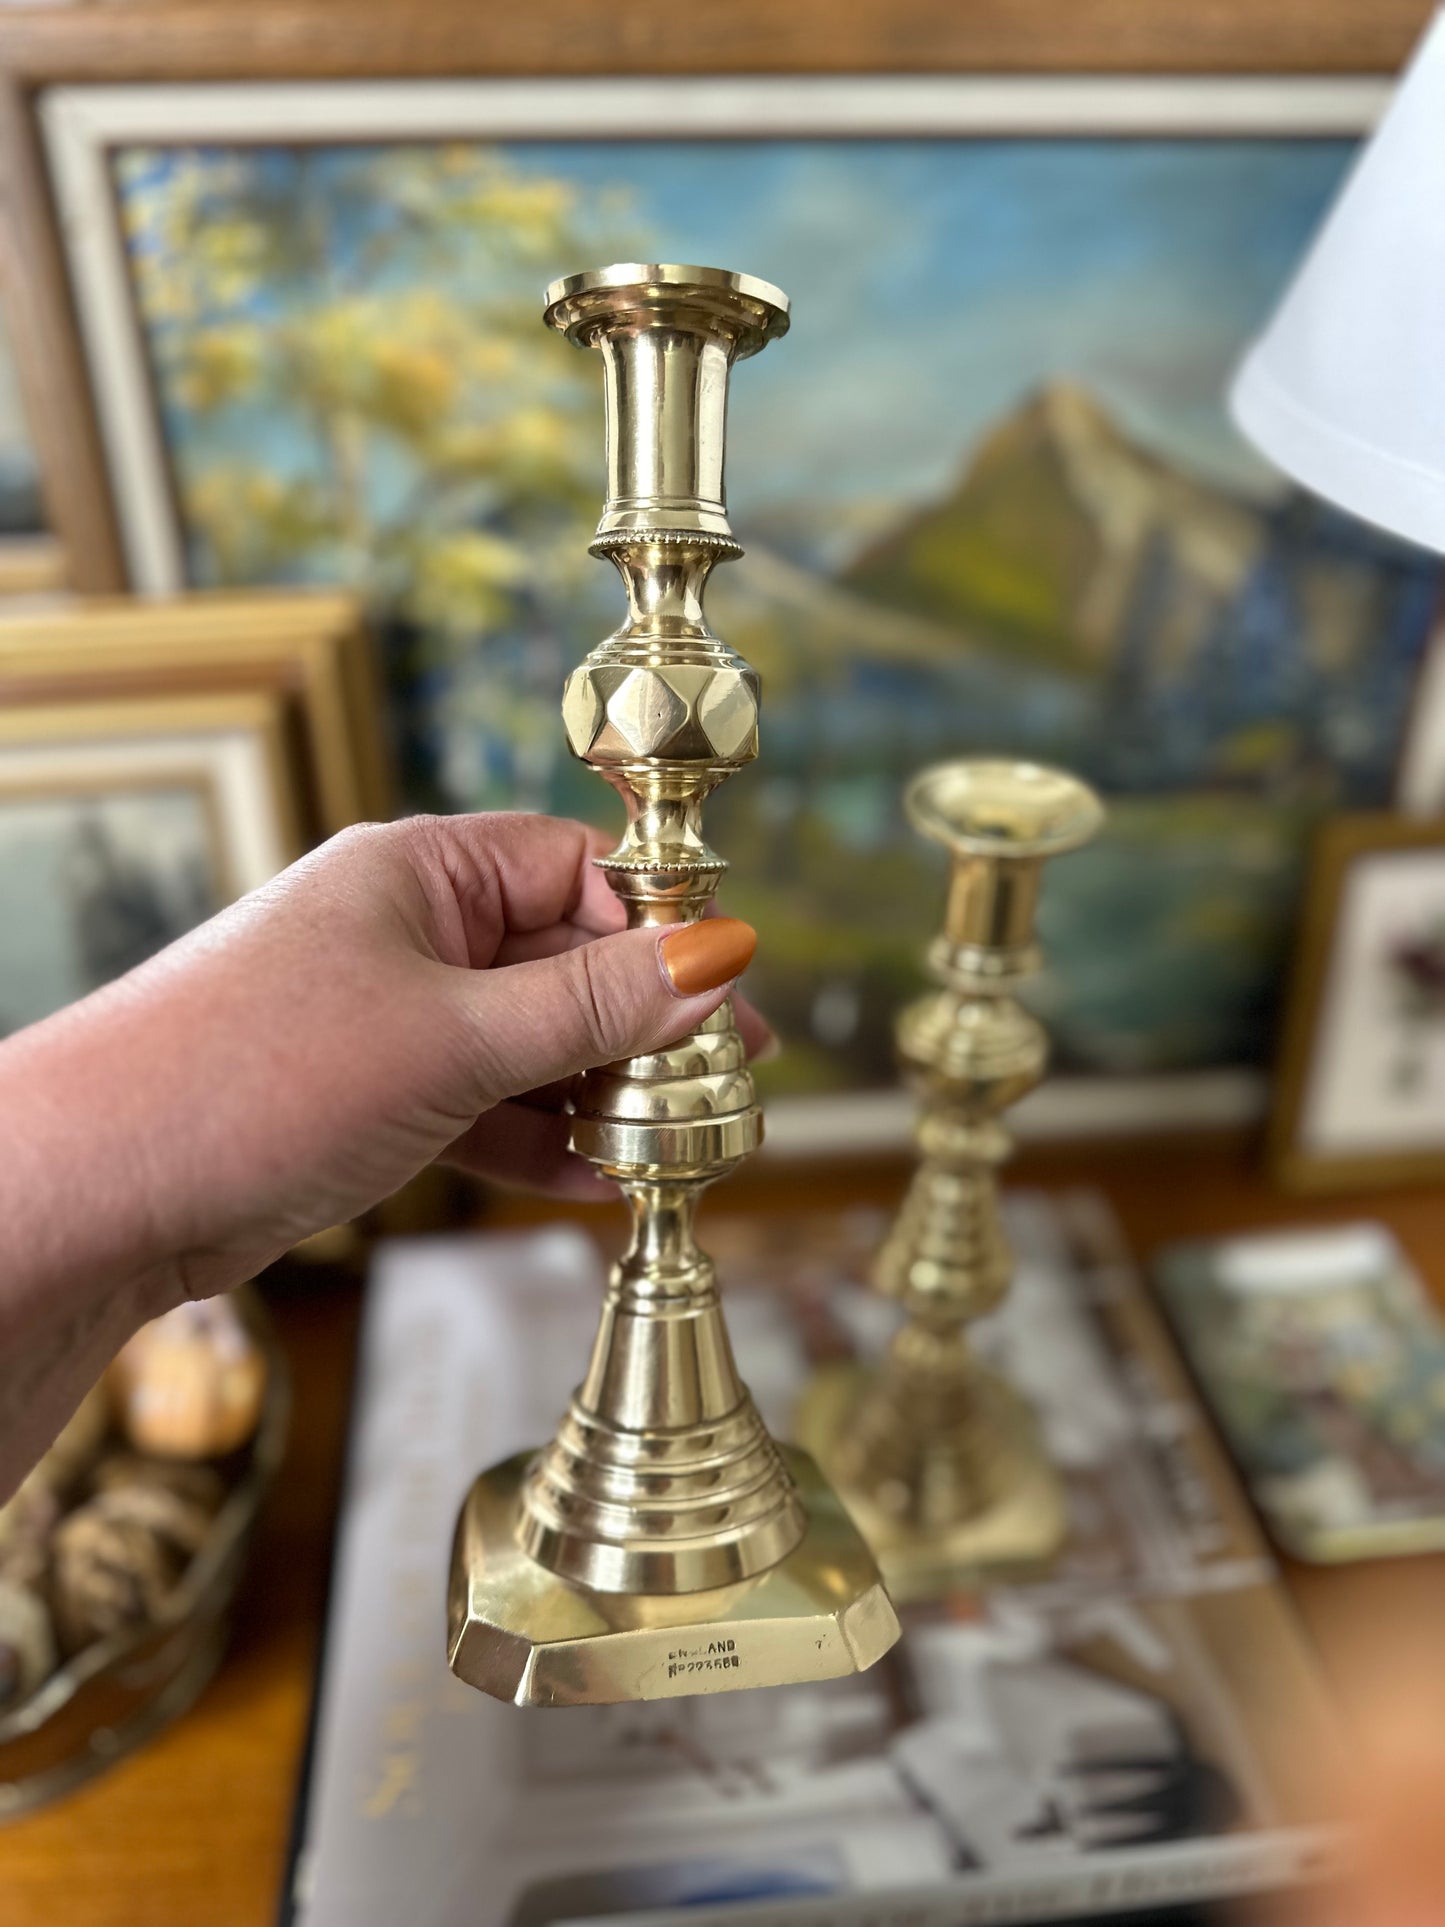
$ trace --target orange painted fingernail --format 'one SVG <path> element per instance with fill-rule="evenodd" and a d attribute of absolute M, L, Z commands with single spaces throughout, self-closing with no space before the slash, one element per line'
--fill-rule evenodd
<path fill-rule="evenodd" d="M 757 943 L 757 932 L 745 922 L 731 918 L 710 918 L 673 929 L 660 942 L 658 952 L 665 977 L 675 996 L 693 996 L 717 988 L 739 975 L 752 959 Z"/>

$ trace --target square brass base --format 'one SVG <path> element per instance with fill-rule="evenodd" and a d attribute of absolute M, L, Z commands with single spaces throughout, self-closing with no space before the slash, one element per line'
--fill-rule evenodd
<path fill-rule="evenodd" d="M 953 1591 L 1042 1577 L 1061 1548 L 1067 1535 L 1067 1511 L 1060 1482 L 1048 1458 L 1032 1412 L 1024 1400 L 996 1378 L 989 1381 L 989 1443 L 993 1458 L 994 1502 L 953 1526 L 925 1528 L 881 1508 L 850 1486 L 838 1469 L 836 1447 L 872 1373 L 869 1366 L 842 1364 L 821 1368 L 806 1389 L 794 1419 L 797 1435 L 839 1492 L 877 1560 L 890 1594 L 900 1605 L 921 1602 Z"/>
<path fill-rule="evenodd" d="M 480 1474 L 458 1518 L 448 1593 L 448 1657 L 457 1676 L 488 1694 L 526 1706 L 566 1706 L 646 1700 L 822 1680 L 866 1670 L 899 1638 L 898 1621 L 864 1541 L 806 1453 L 781 1447 L 810 1519 L 805 1536 L 789 1557 L 756 1578 L 719 1589 L 675 1595 L 611 1595 L 572 1586 L 529 1557 L 515 1543 L 513 1525 L 519 1489 L 532 1455 L 526 1452 Z"/>

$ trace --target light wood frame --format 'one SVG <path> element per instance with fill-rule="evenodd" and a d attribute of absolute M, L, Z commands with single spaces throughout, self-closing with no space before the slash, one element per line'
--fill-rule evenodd
<path fill-rule="evenodd" d="M 1419 1151 L 1384 1150 L 1378 1153 L 1337 1153 L 1310 1149 L 1301 1137 L 1316 1049 L 1341 928 L 1341 912 L 1349 873 L 1358 862 L 1395 851 L 1436 850 L 1445 876 L 1445 821 L 1411 819 L 1387 811 L 1338 816 L 1322 825 L 1314 845 L 1281 1038 L 1267 1138 L 1267 1161 L 1272 1178 L 1286 1189 L 1304 1193 L 1323 1193 L 1445 1180 L 1445 1146 Z"/>
<path fill-rule="evenodd" d="M 26 598 L 55 596 L 66 588 L 65 558 L 61 543 L 51 534 L 0 537 L 0 598 Z"/>
<path fill-rule="evenodd" d="M 1431 0 L 1222 0 L 1205 8 L 1190 0 L 910 0 L 736 0 L 726 8 L 682 8 L 672 0 L 628 0 L 609 8 L 588 0 L 538 0 L 524 8 L 479 7 L 470 0 L 422 0 L 405 7 L 369 0 L 343 8 L 331 0 L 179 0 L 125 0 L 121 3 L 6 8 L 0 43 L 0 174 L 8 201 L 0 232 L 0 280 L 53 525 L 64 546 L 73 588 L 103 593 L 128 587 L 126 566 L 37 127 L 38 101 L 48 87 L 67 83 L 549 76 L 943 74 L 1382 74 L 1397 70 L 1430 15 Z"/>
<path fill-rule="evenodd" d="M 390 784 L 382 737 L 381 708 L 373 661 L 356 598 L 340 593 L 198 593 L 165 600 L 92 600 L 0 620 L 0 705 L 31 704 L 75 697 L 180 696 L 249 689 L 276 690 L 297 706 L 305 748 L 303 817 L 307 840 L 391 811 Z"/>

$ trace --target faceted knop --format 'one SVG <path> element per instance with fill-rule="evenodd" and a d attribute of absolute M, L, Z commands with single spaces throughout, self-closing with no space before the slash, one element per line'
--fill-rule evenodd
<path fill-rule="evenodd" d="M 595 764 L 625 764 L 647 759 L 685 763 L 747 763 L 756 753 L 758 703 L 756 677 L 750 669 L 691 664 L 653 667 L 584 666 L 570 677 L 562 700 L 568 738 L 575 753 Z"/>
<path fill-rule="evenodd" d="M 607 722 L 639 758 L 662 755 L 688 720 L 689 708 L 685 693 L 674 687 L 673 672 L 662 669 L 633 669 L 606 703 Z"/>
<path fill-rule="evenodd" d="M 565 685 L 562 704 L 563 721 L 569 745 L 578 757 L 585 757 L 592 745 L 603 715 L 603 700 L 588 670 L 584 665 L 569 676 Z"/>
<path fill-rule="evenodd" d="M 721 760 L 740 763 L 751 760 L 757 754 L 757 732 L 759 708 L 756 677 L 750 670 L 715 670 L 703 693 L 699 708 L 699 722 L 716 756 Z"/>

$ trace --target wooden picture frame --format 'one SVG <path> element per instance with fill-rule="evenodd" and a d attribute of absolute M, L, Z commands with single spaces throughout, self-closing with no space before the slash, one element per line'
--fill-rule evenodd
<path fill-rule="evenodd" d="M 1431 13 L 1429 0 L 1289 0 L 1268 9 L 1237 0 L 1202 9 L 1187 0 L 1021 0 L 1005 8 L 945 0 L 805 0 L 781 9 L 769 0 L 742 0 L 720 12 L 680 10 L 668 0 L 631 0 L 621 9 L 598 8 L 588 0 L 544 0 L 524 9 L 481 9 L 451 0 L 427 0 L 403 10 L 371 3 L 341 12 L 328 0 L 263 0 L 257 5 L 160 5 L 131 3 L 7 8 L 0 44 L 0 177 L 5 183 L 8 216 L 0 225 L 0 296 L 7 308 L 54 528 L 65 549 L 71 585 L 79 591 L 114 592 L 130 585 L 37 125 L 45 90 L 66 83 L 537 76 L 951 74 L 1386 74 L 1397 70 Z"/>
<path fill-rule="evenodd" d="M 897 140 L 1165 139 L 1359 139 L 1370 131 L 1389 93 L 1386 84 L 1365 77 L 1270 77 L 1253 84 L 1234 77 L 1169 74 L 1150 83 L 1136 75 L 1054 75 L 1044 84 L 1025 76 L 864 76 L 619 78 L 600 86 L 574 79 L 318 81 L 263 87 L 253 83 L 50 87 L 38 105 L 38 124 L 78 321 L 85 386 L 102 447 L 123 574 L 130 588 L 146 594 L 174 595 L 194 581 L 173 438 L 134 270 L 136 240 L 127 233 L 117 160 L 137 150 L 207 148 L 314 150 L 544 142 L 553 138 L 624 142 L 645 126 L 647 141 L 707 139 L 736 143 L 815 138 L 885 143 Z"/>
<path fill-rule="evenodd" d="M 219 694 L 15 704 L 0 707 L 0 881 L 10 913 L 0 934 L 0 1032 L 27 1025 L 116 976 L 294 861 L 305 846 L 285 697 L 280 692 L 242 689 Z"/>
<path fill-rule="evenodd" d="M 63 593 L 67 586 L 64 550 L 58 540 L 50 535 L 0 537 L 0 613 L 6 599 L 53 598 Z"/>
<path fill-rule="evenodd" d="M 226 860 L 226 879 L 231 896 L 256 888 L 305 852 L 305 832 L 297 801 L 295 763 L 282 699 L 260 691 L 236 690 L 218 694 L 91 700 L 0 707 L 0 792 L 13 790 L 26 779 L 23 763 L 30 762 L 32 778 L 53 784 L 64 779 L 45 773 L 45 758 L 60 744 L 92 756 L 97 772 L 108 755 L 128 765 L 123 779 L 129 786 L 145 777 L 144 753 L 132 754 L 132 745 L 153 744 L 186 771 L 204 768 L 213 749 L 246 739 L 247 783 L 254 777 L 256 793 L 267 805 L 256 833 L 235 839 L 235 851 Z M 85 785 L 93 789 L 100 777 L 86 774 Z"/>
<path fill-rule="evenodd" d="M 1420 818 L 1435 818 L 1445 814 L 1445 610 L 1441 610 L 1420 662 L 1411 699 L 1408 729 L 1402 742 L 1393 798 L 1394 807 L 1405 815 Z"/>
<path fill-rule="evenodd" d="M 1430 1080 L 1437 1025 L 1445 1045 L 1445 1000 L 1435 1012 L 1433 906 L 1445 931 L 1445 820 L 1425 821 L 1383 812 L 1334 817 L 1321 828 L 1315 843 L 1285 1018 L 1267 1144 L 1270 1175 L 1285 1188 L 1313 1194 L 1445 1179 L 1445 1089 Z"/>
<path fill-rule="evenodd" d="M 299 806 L 308 842 L 360 821 L 391 815 L 390 782 L 382 736 L 381 707 L 370 648 L 356 598 L 340 593 L 197 593 L 165 600 L 99 599 L 0 619 L 0 705 L 33 704 L 84 695 L 94 701 L 144 695 L 176 697 L 242 690 L 275 691 L 284 698 L 302 745 Z"/>

